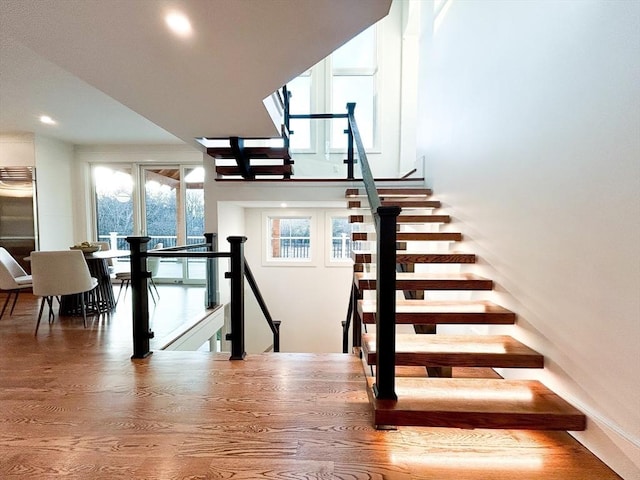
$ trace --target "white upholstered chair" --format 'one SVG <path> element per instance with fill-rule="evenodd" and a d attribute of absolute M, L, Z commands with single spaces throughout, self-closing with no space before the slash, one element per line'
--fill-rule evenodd
<path fill-rule="evenodd" d="M 37 334 L 45 303 L 49 304 L 49 321 L 53 320 L 53 297 L 68 295 L 79 294 L 84 325 L 86 329 L 86 303 L 85 294 L 95 288 L 98 283 L 96 279 L 90 276 L 88 266 L 81 250 L 68 250 L 64 251 L 47 251 L 30 253 L 34 295 L 42 297 L 35 333 Z"/>
<path fill-rule="evenodd" d="M 5 248 L 0 247 L 0 289 L 9 292 L 0 313 L 0 319 L 2 318 L 13 294 L 14 298 L 13 303 L 9 315 L 12 315 L 20 292 L 23 289 L 31 288 L 32 284 L 32 276 L 27 274 L 25 271 Z"/>

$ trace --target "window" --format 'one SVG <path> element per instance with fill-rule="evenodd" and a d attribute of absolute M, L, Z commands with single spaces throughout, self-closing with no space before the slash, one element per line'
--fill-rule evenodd
<path fill-rule="evenodd" d="M 291 93 L 290 104 L 290 113 L 295 114 L 307 114 L 312 111 L 311 104 L 311 69 L 297 77 L 286 86 Z M 294 133 L 290 138 L 290 148 L 298 150 L 309 150 L 312 148 L 311 137 L 311 121 L 308 119 L 292 119 L 290 122 L 290 128 Z"/>
<path fill-rule="evenodd" d="M 330 217 L 330 230 L 331 238 L 329 256 L 329 262 L 347 262 L 351 260 L 351 225 L 348 220 L 348 217 L 344 217 Z"/>
<path fill-rule="evenodd" d="M 377 70 L 376 49 L 376 32 L 375 27 L 370 27 L 334 52 L 330 57 L 331 65 L 331 111 L 335 113 L 344 111 L 348 102 L 356 102 L 356 118 L 365 148 L 370 148 L 374 147 L 376 99 L 376 74 Z M 345 126 L 340 122 L 332 122 L 331 148 L 347 148 L 347 139 L 343 132 Z"/>
<path fill-rule="evenodd" d="M 311 69 L 289 82 L 287 86 L 291 94 L 290 112 L 296 114 L 319 113 L 346 113 L 346 103 L 356 103 L 356 117 L 365 148 L 372 149 L 377 145 L 377 78 L 378 66 L 376 45 L 377 41 L 376 26 L 372 26 L 345 44 Z M 330 120 L 326 125 L 321 121 L 293 119 L 289 128 L 295 133 L 291 137 L 291 148 L 303 152 L 315 151 L 314 143 L 317 133 L 319 154 L 337 153 L 347 148 L 347 137 L 343 131 L 348 127 L 345 119 Z"/>
<path fill-rule="evenodd" d="M 269 260 L 291 261 L 311 261 L 311 217 L 268 217 L 268 227 L 269 234 L 268 257 Z"/>

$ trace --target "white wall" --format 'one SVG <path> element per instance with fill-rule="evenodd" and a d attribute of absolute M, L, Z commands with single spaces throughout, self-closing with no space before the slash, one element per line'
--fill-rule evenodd
<path fill-rule="evenodd" d="M 343 209 L 302 208 L 270 209 L 246 208 L 246 233 L 248 240 L 245 245 L 245 255 L 271 314 L 275 320 L 281 320 L 281 352 L 289 352 L 340 353 L 342 349 L 341 323 L 346 317 L 353 268 L 351 263 L 331 266 L 327 261 L 327 240 L 331 234 L 326 218 L 331 215 L 347 215 Z M 265 257 L 268 232 L 266 228 L 265 215 L 287 215 L 312 217 L 312 258 L 309 264 L 290 266 L 269 264 Z M 247 312 L 253 314 L 253 321 L 263 333 L 263 337 L 271 344 L 271 335 L 268 329 L 264 329 L 265 321 L 256 307 Z"/>
<path fill-rule="evenodd" d="M 245 235 L 248 239 L 245 245 L 245 254 L 273 318 L 282 321 L 281 334 L 281 352 L 340 352 L 342 348 L 341 323 L 346 317 L 352 272 L 352 267 L 325 266 L 324 245 L 312 265 L 291 267 L 265 265 L 262 256 L 264 233 L 262 229 L 264 211 L 305 212 L 317 218 L 318 236 L 326 237 L 325 222 L 327 212 L 345 212 L 346 202 L 344 195 L 346 189 L 361 186 L 352 182 L 223 182 L 205 181 L 206 230 L 219 233 L 219 246 L 221 251 L 228 251 L 227 235 Z M 252 327 L 247 327 L 247 351 L 261 351 L 272 343 L 271 334 L 252 299 L 252 293 L 246 289 L 247 309 L 247 325 L 252 322 Z M 205 176 L 210 179 L 216 176 L 212 159 L 204 158 Z M 222 280 L 221 290 L 225 290 L 228 280 Z M 280 208 L 281 203 L 287 203 L 287 209 Z M 220 276 L 225 271 L 221 266 Z M 209 208 L 218 204 L 218 208 Z M 223 293 L 223 299 L 229 298 Z"/>
<path fill-rule="evenodd" d="M 427 156 L 427 176 L 437 196 L 451 207 L 456 222 L 481 260 L 479 272 L 496 280 L 498 301 L 518 312 L 517 336 L 546 356 L 546 367 L 539 379 L 583 410 L 589 417 L 587 430 L 574 436 L 626 478 L 640 478 L 640 253 L 640 53 L 640 3 L 593 1 L 480 2 L 449 1 L 435 35 L 431 37 L 432 5 L 425 9 L 420 88 L 418 152 Z"/>
<path fill-rule="evenodd" d="M 54 139 L 38 135 L 35 138 L 35 148 L 37 203 L 39 231 L 39 250 L 65 250 L 75 243 L 74 238 L 74 215 L 73 202 L 74 188 L 72 180 L 73 176 L 73 145 Z"/>
<path fill-rule="evenodd" d="M 0 135 L 0 166 L 35 166 L 34 134 L 30 133 L 25 134 L 4 134 Z"/>

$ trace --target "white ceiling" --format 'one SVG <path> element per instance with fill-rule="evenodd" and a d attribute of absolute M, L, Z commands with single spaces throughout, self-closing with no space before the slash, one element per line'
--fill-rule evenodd
<path fill-rule="evenodd" d="M 388 13 L 391 0 L 1 0 L 0 5 L 0 133 L 34 132 L 78 144 L 153 143 L 193 143 L 194 137 L 253 137 L 273 136 L 278 133 L 261 101 L 283 84 L 317 62 L 353 36 Z M 194 31 L 193 38 L 180 39 L 168 32 L 163 17 L 171 9 L 179 9 L 190 18 Z M 37 119 L 43 114 L 51 115 L 58 123 L 53 126 L 42 125 Z"/>

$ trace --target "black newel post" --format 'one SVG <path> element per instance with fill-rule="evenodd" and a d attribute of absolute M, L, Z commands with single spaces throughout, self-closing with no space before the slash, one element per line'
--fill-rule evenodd
<path fill-rule="evenodd" d="M 126 241 L 129 243 L 131 254 L 130 258 L 132 303 L 133 333 L 133 353 L 132 358 L 144 358 L 151 354 L 149 340 L 153 337 L 153 333 L 149 327 L 148 294 L 148 288 L 147 284 L 151 274 L 147 271 L 147 247 L 151 237 L 145 236 L 140 237 L 126 237 Z"/>
<path fill-rule="evenodd" d="M 377 399 L 392 400 L 398 400 L 395 391 L 395 322 L 396 270 L 396 233 L 397 217 L 400 212 L 400 207 L 378 207 L 375 220 L 378 224 L 377 258 L 378 262 L 376 277 L 376 300 L 377 304 L 376 313 L 376 344 L 377 356 L 375 393 Z"/>
<path fill-rule="evenodd" d="M 217 259 L 211 258 L 206 258 L 206 291 L 205 308 L 212 308 L 219 304 L 218 277 L 218 266 Z M 212 252 L 217 252 L 217 233 L 205 233 L 204 235 L 206 243 L 208 244 L 207 251 Z"/>
<path fill-rule="evenodd" d="M 348 123 L 348 129 L 344 131 L 348 136 L 348 140 L 347 159 L 344 161 L 347 165 L 347 179 L 351 180 L 354 179 L 354 165 L 355 161 L 354 152 L 354 139 L 350 121 Z M 347 103 L 347 111 L 349 116 L 353 116 L 356 104 L 354 103 Z"/>
<path fill-rule="evenodd" d="M 231 333 L 227 334 L 227 340 L 231 340 L 231 355 L 230 360 L 242 360 L 246 356 L 245 347 L 244 324 L 244 243 L 248 239 L 243 236 L 231 236 L 227 238 L 230 244 L 230 251 L 231 255 L 230 264 L 230 272 L 225 276 L 230 279 L 231 293 L 230 295 Z"/>

